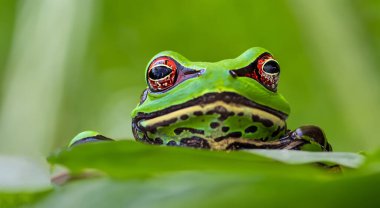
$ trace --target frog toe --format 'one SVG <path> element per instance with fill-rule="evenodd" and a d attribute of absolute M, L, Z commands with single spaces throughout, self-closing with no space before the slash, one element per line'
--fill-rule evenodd
<path fill-rule="evenodd" d="M 298 138 L 300 138 L 308 141 L 312 141 L 318 144 L 322 147 L 323 151 L 332 151 L 332 148 L 330 144 L 328 143 L 324 133 L 320 127 L 312 125 L 308 125 L 306 126 L 302 126 L 296 129 L 295 132 Z"/>
<path fill-rule="evenodd" d="M 98 132 L 92 131 L 85 131 L 76 135 L 70 142 L 68 146 L 68 147 L 72 147 L 80 144 L 92 142 L 109 141 L 113 141 L 115 140 L 111 139 L 99 134 Z"/>

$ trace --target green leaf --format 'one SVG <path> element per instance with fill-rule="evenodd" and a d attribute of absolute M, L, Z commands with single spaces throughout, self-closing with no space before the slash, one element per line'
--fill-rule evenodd
<path fill-rule="evenodd" d="M 18 207 L 25 204 L 29 204 L 37 200 L 47 193 L 52 188 L 50 184 L 50 175 L 47 167 L 46 162 L 40 159 L 35 159 L 18 156 L 8 156 L 2 155 L 0 158 L 0 208 L 11 207 Z"/>
<path fill-rule="evenodd" d="M 0 193 L 2 190 L 6 190 L 9 192 L 16 192 L 21 191 L 34 190 L 38 189 L 42 190 L 50 188 L 50 176 L 49 172 L 48 167 L 45 160 L 40 158 L 29 158 L 18 156 L 12 156 L 0 155 L 0 165 L 1 169 L 0 174 Z"/>
<path fill-rule="evenodd" d="M 248 152 L 266 157 L 289 164 L 299 164 L 320 162 L 324 162 L 328 163 L 337 164 L 348 167 L 352 168 L 356 168 L 360 166 L 364 162 L 365 158 L 364 156 L 356 153 L 340 152 L 312 152 L 300 151 L 278 150 L 271 150 L 259 149 L 257 150 L 246 150 Z"/>
<path fill-rule="evenodd" d="M 42 190 L 37 190 L 31 191 L 31 190 L 27 192 L 21 192 L 1 193 L 0 191 L 0 207 L 2 208 L 6 208 L 28 206 L 36 202 L 50 192 L 49 190 L 41 191 Z"/>
<path fill-rule="evenodd" d="M 293 172 L 280 172 L 275 176 L 263 174 L 247 174 L 200 171 L 186 171 L 169 174 L 158 175 L 154 177 L 141 179 L 121 180 L 106 178 L 79 181 L 71 183 L 58 189 L 48 197 L 38 203 L 38 207 L 79 207 L 83 208 L 98 207 L 216 207 L 336 207 L 378 207 L 380 200 L 376 191 L 370 188 L 380 183 L 379 174 L 362 177 L 344 177 L 333 180 L 327 180 L 323 178 L 304 177 L 303 179 L 292 177 Z M 301 167 L 299 171 L 304 171 Z"/>
<path fill-rule="evenodd" d="M 88 143 L 59 151 L 49 157 L 49 162 L 55 165 L 67 167 L 73 177 L 90 171 L 101 171 L 104 175 L 78 180 L 71 180 L 61 186 L 57 186 L 51 192 L 30 194 L 25 199 L 21 205 L 27 204 L 33 207 L 79 207 L 83 208 L 92 207 L 226 207 L 250 207 L 254 206 L 267 207 L 357 207 L 376 206 L 380 205 L 380 199 L 374 189 L 380 182 L 380 151 L 367 154 L 368 159 L 364 160 L 364 156 L 352 153 L 319 153 L 292 151 L 269 151 L 263 150 L 226 152 L 174 147 L 153 146 L 131 141 L 114 142 Z M 315 162 L 325 162 L 352 167 L 343 173 L 333 174 Z"/>
<path fill-rule="evenodd" d="M 208 170 L 228 172 L 262 172 L 268 174 L 276 174 L 279 169 L 286 171 L 294 171 L 296 176 L 299 167 L 277 162 L 266 155 L 262 156 L 264 152 L 255 152 L 235 151 L 231 152 L 202 150 L 178 147 L 168 147 L 147 145 L 131 141 L 121 141 L 117 142 L 84 144 L 71 149 L 60 151 L 49 158 L 50 163 L 63 165 L 70 169 L 73 173 L 78 173 L 87 168 L 100 170 L 114 177 L 120 178 L 137 177 L 146 177 L 161 173 L 180 171 Z M 312 159 L 300 161 L 295 153 L 287 159 L 287 163 L 294 163 L 301 164 L 315 162 L 322 162 L 326 161 L 326 155 L 322 155 L 316 154 Z M 304 166 L 303 171 L 317 174 L 321 173 L 321 169 L 311 166 Z M 272 158 L 277 154 L 280 158 L 284 153 L 283 151 L 275 151 L 271 152 Z M 351 168 L 357 164 L 357 160 L 352 160 Z M 344 164 L 340 161 L 331 159 L 330 161 L 337 162 L 337 164 Z M 309 153 L 310 158 L 314 153 Z M 301 178 L 306 174 L 300 174 Z M 350 153 L 349 156 L 355 155 Z M 347 161 L 350 161 L 348 157 Z"/>
<path fill-rule="evenodd" d="M 65 166 L 77 174 L 88 169 L 101 170 L 109 176 L 95 179 L 72 182 L 64 186 L 39 203 L 40 207 L 48 207 L 57 203 L 59 207 L 110 207 L 225 207 L 230 206 L 249 207 L 256 205 L 272 207 L 284 206 L 305 207 L 331 207 L 355 205 L 359 206 L 368 202 L 380 204 L 374 193 L 365 188 L 380 181 L 380 171 L 365 175 L 357 174 L 352 170 L 346 174 L 332 174 L 315 164 L 317 162 L 327 162 L 357 169 L 364 161 L 364 156 L 352 153 L 320 153 L 293 151 L 277 151 L 257 150 L 228 152 L 212 151 L 185 148 L 152 146 L 130 141 L 121 141 L 106 143 L 91 143 L 60 151 L 49 158 L 51 163 Z M 73 199 L 67 202 L 66 198 Z"/>

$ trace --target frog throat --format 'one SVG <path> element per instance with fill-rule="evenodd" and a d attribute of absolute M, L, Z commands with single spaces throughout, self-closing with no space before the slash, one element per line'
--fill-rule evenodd
<path fill-rule="evenodd" d="M 265 145 L 265 141 L 270 140 L 275 140 L 285 134 L 287 114 L 252 101 L 245 97 L 233 92 L 223 92 L 221 93 L 208 93 L 181 104 L 176 105 L 151 113 L 144 113 L 140 112 L 132 119 L 132 128 L 135 138 L 140 141 L 152 144 L 161 144 L 187 146 L 200 148 L 221 149 L 230 149 L 240 145 L 246 148 L 250 146 Z"/>

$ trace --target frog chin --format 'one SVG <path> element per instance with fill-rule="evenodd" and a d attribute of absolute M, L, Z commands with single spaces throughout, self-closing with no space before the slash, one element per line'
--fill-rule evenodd
<path fill-rule="evenodd" d="M 209 93 L 181 104 L 172 106 L 162 110 L 150 113 L 138 113 L 132 122 L 132 127 L 135 138 L 141 141 L 154 144 L 161 144 L 191 146 L 195 143 L 199 146 L 206 148 L 211 148 L 219 146 L 229 138 L 242 138 L 268 140 L 269 136 L 279 135 L 285 131 L 287 114 L 281 112 L 259 104 L 233 92 L 224 92 L 222 93 Z M 266 138 L 261 135 L 269 135 Z M 258 133 L 262 136 L 257 138 Z M 237 130 L 236 126 L 240 127 Z"/>

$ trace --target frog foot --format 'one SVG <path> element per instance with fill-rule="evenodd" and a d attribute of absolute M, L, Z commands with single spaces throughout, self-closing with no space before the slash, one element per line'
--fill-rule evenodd
<path fill-rule="evenodd" d="M 72 147 L 80 144 L 92 142 L 110 141 L 114 141 L 115 140 L 111 139 L 99 134 L 98 132 L 92 131 L 85 131 L 76 135 L 71 141 L 68 146 L 68 147 Z"/>
<path fill-rule="evenodd" d="M 291 138 L 292 140 L 284 149 L 300 150 L 321 151 L 325 151 L 329 152 L 333 150 L 330 144 L 328 143 L 324 133 L 323 132 L 318 126 L 308 125 L 304 126 L 302 126 L 293 131 L 290 131 L 286 137 Z"/>

